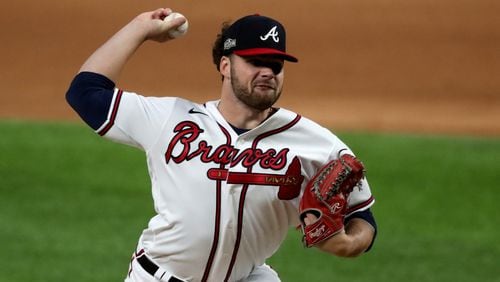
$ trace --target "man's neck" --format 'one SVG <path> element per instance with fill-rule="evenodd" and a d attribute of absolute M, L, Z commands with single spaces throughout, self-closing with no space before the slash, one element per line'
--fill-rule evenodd
<path fill-rule="evenodd" d="M 236 98 L 234 94 L 226 93 L 226 95 L 223 94 L 217 106 L 219 111 L 227 122 L 233 126 L 242 129 L 252 129 L 256 127 L 269 117 L 275 110 L 273 108 L 269 108 L 264 110 L 259 110 L 248 106 L 243 103 Z"/>

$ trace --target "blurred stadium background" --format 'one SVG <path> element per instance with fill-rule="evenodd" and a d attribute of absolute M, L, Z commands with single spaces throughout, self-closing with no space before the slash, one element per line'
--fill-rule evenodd
<path fill-rule="evenodd" d="M 493 0 L 444 0 L 438 1 L 418 0 L 396 1 L 387 0 L 329 1 L 244 1 L 230 2 L 218 0 L 204 2 L 194 1 L 98 1 L 50 0 L 41 2 L 21 1 L 1 1 L 3 15 L 0 19 L 1 50 L 0 83 L 0 117 L 17 117 L 55 119 L 76 119 L 76 115 L 66 106 L 63 95 L 70 81 L 85 59 L 105 40 L 139 12 L 169 5 L 187 16 L 191 24 L 189 35 L 167 45 L 151 43 L 145 45 L 130 62 L 118 84 L 122 87 L 149 95 L 170 95 L 187 97 L 201 102 L 218 96 L 219 84 L 218 75 L 211 61 L 211 46 L 222 21 L 232 20 L 246 14 L 259 13 L 275 17 L 285 24 L 288 34 L 288 50 L 300 58 L 300 63 L 287 65 L 285 91 L 280 104 L 337 129 L 359 129 L 383 131 L 447 133 L 500 135 L 500 19 L 497 15 L 500 3 Z"/>

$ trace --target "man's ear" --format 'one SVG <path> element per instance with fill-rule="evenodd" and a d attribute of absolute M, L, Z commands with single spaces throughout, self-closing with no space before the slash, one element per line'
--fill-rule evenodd
<path fill-rule="evenodd" d="M 231 71 L 230 72 L 231 66 L 231 62 L 229 58 L 230 57 L 222 56 L 219 64 L 219 68 L 220 72 L 223 77 L 230 77 Z"/>

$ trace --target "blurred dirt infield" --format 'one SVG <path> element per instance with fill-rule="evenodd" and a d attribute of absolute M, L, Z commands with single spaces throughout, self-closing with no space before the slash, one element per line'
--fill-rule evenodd
<path fill-rule="evenodd" d="M 90 53 L 123 25 L 140 12 L 167 5 L 189 17 L 190 31 L 186 37 L 164 44 L 146 43 L 128 64 L 118 85 L 122 88 L 146 95 L 180 96 L 200 102 L 218 98 L 220 78 L 211 61 L 211 46 L 221 22 L 252 13 L 259 13 L 277 18 L 286 25 L 288 36 L 288 51 L 299 58 L 299 64 L 286 64 L 285 90 L 279 105 L 298 112 L 336 130 L 356 130 L 458 134 L 500 136 L 500 17 L 496 16 L 500 8 L 500 2 L 481 0 L 472 1 L 460 0 L 426 1 L 421 0 L 299 1 L 143 1 L 51 0 L 42 2 L 21 0 L 1 2 L 0 35 L 3 41 L 0 45 L 0 118 L 51 119 L 77 120 L 77 115 L 66 105 L 64 94 L 73 76 Z"/>

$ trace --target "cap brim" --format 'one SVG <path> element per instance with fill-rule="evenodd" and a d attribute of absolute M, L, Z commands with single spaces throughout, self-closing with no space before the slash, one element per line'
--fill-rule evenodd
<path fill-rule="evenodd" d="M 233 53 L 239 56 L 245 57 L 250 56 L 255 56 L 264 55 L 275 56 L 291 62 L 298 62 L 297 58 L 291 55 L 281 51 L 275 49 L 267 48 L 252 48 L 254 49 L 237 50 L 233 51 Z"/>

